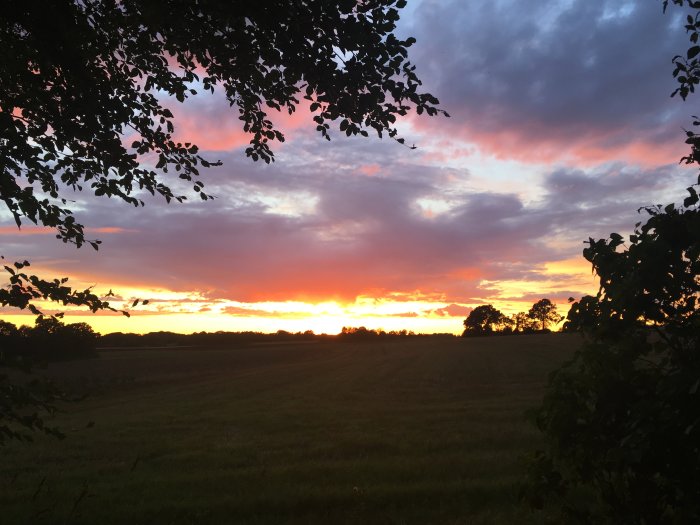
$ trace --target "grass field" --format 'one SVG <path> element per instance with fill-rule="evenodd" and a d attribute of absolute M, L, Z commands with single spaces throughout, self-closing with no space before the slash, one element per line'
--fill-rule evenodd
<path fill-rule="evenodd" d="M 291 523 L 348 524 L 444 524 L 539 523 L 543 520 L 518 505 L 517 492 L 524 468 L 523 456 L 537 447 L 539 436 L 523 414 L 540 401 L 547 374 L 567 358 L 578 343 L 576 336 L 554 335 L 460 339 L 416 338 L 367 343 L 317 342 L 210 350 L 199 348 L 103 351 L 98 359 L 53 365 L 49 374 L 75 384 L 89 385 L 93 392 L 85 401 L 69 405 L 53 420 L 68 436 L 62 441 L 40 436 L 32 445 L 13 443 L 0 449 L 0 523 L 169 524 L 268 524 Z"/>

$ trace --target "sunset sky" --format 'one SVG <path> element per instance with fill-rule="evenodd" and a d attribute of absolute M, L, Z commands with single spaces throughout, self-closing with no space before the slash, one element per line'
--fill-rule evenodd
<path fill-rule="evenodd" d="M 76 215 L 103 244 L 99 251 L 62 244 L 51 230 L 28 226 L 19 231 L 6 211 L 0 212 L 0 250 L 8 261 L 30 259 L 34 271 L 45 277 L 68 276 L 75 287 L 95 286 L 97 292 L 115 291 L 115 307 L 141 297 L 151 304 L 133 309 L 131 317 L 70 311 L 66 322 L 89 321 L 99 332 L 285 330 L 336 333 L 344 326 L 459 333 L 470 308 L 489 302 L 508 314 L 524 311 L 545 296 L 567 313 L 567 298 L 595 292 L 597 283 L 581 253 L 584 240 L 632 230 L 640 206 L 681 200 L 697 173 L 677 163 L 686 150 L 683 130 L 697 111 L 691 103 L 668 97 L 674 88 L 671 58 L 687 49 L 681 9 L 673 8 L 664 16 L 660 0 L 571 0 L 528 2 L 514 0 L 410 0 L 400 23 L 400 35 L 418 38 L 411 55 L 426 90 L 434 94 L 452 118 L 410 116 L 399 127 L 414 151 L 384 138 L 346 138 L 339 132 L 328 143 L 317 134 L 306 110 L 293 116 L 271 115 L 288 140 L 275 146 L 276 162 L 270 166 L 247 159 L 243 152 L 248 140 L 223 96 L 198 96 L 184 105 L 173 104 L 178 138 L 197 143 L 210 160 L 223 160 L 223 167 L 207 169 L 202 178 L 214 201 L 171 204 L 145 197 L 146 207 L 137 209 L 117 201 L 74 193 Z M 33 322 L 7 308 L 0 316 L 17 324 Z"/>

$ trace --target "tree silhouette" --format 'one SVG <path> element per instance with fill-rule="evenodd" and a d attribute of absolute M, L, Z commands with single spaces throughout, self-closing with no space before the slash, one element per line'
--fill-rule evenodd
<path fill-rule="evenodd" d="M 597 297 L 587 295 L 576 301 L 572 298 L 568 299 L 572 303 L 562 328 L 564 332 L 580 332 L 587 333 L 593 331 L 597 331 L 602 328 L 602 324 L 598 321 L 602 319 L 600 307 Z"/>
<path fill-rule="evenodd" d="M 513 315 L 512 318 L 513 330 L 520 333 L 527 332 L 532 332 L 535 330 L 534 325 L 534 320 L 524 312 L 520 312 Z"/>
<path fill-rule="evenodd" d="M 553 374 L 536 420 L 546 439 L 546 449 L 535 456 L 526 493 L 536 507 L 546 503 L 558 507 L 565 522 L 640 524 L 700 523 L 700 415 L 698 400 L 700 393 L 700 215 L 697 180 L 682 205 L 652 206 L 639 210 L 647 215 L 646 223 L 639 222 L 627 240 L 615 232 L 606 239 L 589 239 L 583 253 L 600 279 L 599 293 L 574 302 L 568 315 L 567 328 L 583 333 L 587 341 L 568 363 Z M 690 8 L 686 26 L 692 44 L 684 55 L 674 58 L 677 93 L 684 99 L 700 81 L 700 45 L 700 2 L 676 0 L 672 3 Z M 700 163 L 700 136 L 689 130 L 686 140 L 692 151 L 683 161 L 690 164 Z"/>
<path fill-rule="evenodd" d="M 38 316 L 34 327 L 23 326 L 18 329 L 11 323 L 0 321 L 0 367 L 9 367 L 29 371 L 39 361 L 45 362 L 87 357 L 94 355 L 98 335 L 86 323 L 65 324 L 55 317 L 46 317 Z M 39 431 L 60 437 L 61 433 L 55 428 L 46 425 L 43 418 L 43 413 L 53 413 L 57 402 L 68 400 L 65 393 L 51 382 L 31 375 L 17 374 L 13 377 L 0 373 L 0 445 L 11 439 L 32 441 L 31 432 Z"/>
<path fill-rule="evenodd" d="M 176 179 L 187 181 L 202 200 L 210 199 L 199 178 L 200 168 L 220 164 L 201 155 L 196 144 L 174 140 L 176 124 L 168 104 L 183 102 L 201 92 L 221 91 L 251 138 L 245 154 L 253 160 L 274 161 L 271 144 L 285 139 L 270 117 L 280 110 L 292 114 L 303 103 L 309 106 L 317 132 L 330 140 L 332 123 L 343 135 L 388 135 L 403 144 L 395 126 L 397 118 L 413 110 L 430 115 L 441 113 L 435 97 L 419 90 L 420 82 L 406 52 L 416 39 L 400 39 L 393 34 L 405 0 L 374 0 L 370 2 L 316 0 L 247 2 L 87 1 L 41 2 L 31 1 L 5 4 L 0 22 L 0 38 L 5 52 L 0 63 L 0 198 L 19 227 L 27 222 L 55 228 L 59 240 L 79 246 L 87 243 L 97 250 L 100 240 L 86 238 L 83 225 L 76 221 L 65 193 L 67 188 L 119 199 L 136 207 L 144 205 L 136 192 L 145 190 L 168 201 L 186 199 L 170 189 Z M 88 291 L 77 295 L 63 284 L 26 275 L 11 282 L 13 293 L 0 294 L 0 305 L 27 308 L 38 298 L 85 305 L 94 310 L 110 306 Z M 12 265 L 5 268 L 14 277 Z"/>
<path fill-rule="evenodd" d="M 503 328 L 510 325 L 510 320 L 500 311 L 491 305 L 480 305 L 473 309 L 463 323 L 465 328 L 462 336 L 477 335 L 487 335 L 492 333 L 496 330 Z"/>
<path fill-rule="evenodd" d="M 546 331 L 548 324 L 557 324 L 563 319 L 557 312 L 557 307 L 549 299 L 545 298 L 535 303 L 528 312 L 528 317 L 539 322 L 542 331 Z"/>

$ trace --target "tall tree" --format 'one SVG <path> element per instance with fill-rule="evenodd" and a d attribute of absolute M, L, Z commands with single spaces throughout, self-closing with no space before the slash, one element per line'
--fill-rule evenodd
<path fill-rule="evenodd" d="M 528 317 L 539 322 L 542 331 L 546 330 L 549 324 L 557 324 L 563 319 L 557 312 L 557 307 L 549 299 L 545 298 L 535 303 L 528 312 Z"/>
<path fill-rule="evenodd" d="M 473 309 L 463 323 L 465 328 L 462 336 L 475 335 L 481 335 L 490 334 L 510 324 L 510 320 L 501 312 L 493 306 L 489 305 L 480 305 Z"/>
<path fill-rule="evenodd" d="M 546 449 L 536 454 L 532 469 L 532 482 L 526 490 L 532 503 L 540 506 L 546 502 L 559 508 L 566 523 L 657 524 L 700 523 L 700 404 L 700 212 L 698 195 L 699 182 L 688 188 L 684 204 L 646 207 L 647 222 L 639 223 L 627 240 L 615 232 L 607 239 L 589 239 L 584 254 L 601 280 L 598 295 L 588 296 L 573 304 L 568 316 L 568 328 L 582 332 L 587 341 L 568 363 L 553 374 L 537 420 L 546 440 Z M 692 44 L 684 55 L 673 58 L 680 97 L 686 98 L 700 82 L 700 32 L 700 2 L 676 0 L 672 3 L 690 8 L 686 26 Z M 700 164 L 700 136 L 689 130 L 686 141 L 692 147 L 684 163 Z"/>
<path fill-rule="evenodd" d="M 263 1 L 99 0 L 27 1 L 4 4 L 0 25 L 0 198 L 19 227 L 27 222 L 55 228 L 59 240 L 79 246 L 87 243 L 97 250 L 100 240 L 86 238 L 83 225 L 75 219 L 65 192 L 67 188 L 119 199 L 136 207 L 144 205 L 137 192 L 144 190 L 168 200 L 185 200 L 170 188 L 178 178 L 191 184 L 193 191 L 206 201 L 209 197 L 199 177 L 201 168 L 220 164 L 202 156 L 195 144 L 174 140 L 176 124 L 169 106 L 202 93 L 221 91 L 232 108 L 232 116 L 251 137 L 246 153 L 252 160 L 274 161 L 271 144 L 285 140 L 270 117 L 280 111 L 294 113 L 302 103 L 308 105 L 318 133 L 330 140 L 332 123 L 343 135 L 388 135 L 403 144 L 395 126 L 397 118 L 413 110 L 430 115 L 441 113 L 436 97 L 420 91 L 420 81 L 407 55 L 414 38 L 400 39 L 393 34 L 405 0 L 337 0 Z M 48 298 L 99 309 L 106 305 L 88 292 L 77 296 L 59 282 L 36 280 L 9 267 L 12 293 L 0 294 L 0 304 L 28 309 L 36 298 Z"/>
<path fill-rule="evenodd" d="M 534 321 L 527 313 L 523 312 L 518 312 L 511 317 L 515 332 L 529 332 L 534 330 Z"/>

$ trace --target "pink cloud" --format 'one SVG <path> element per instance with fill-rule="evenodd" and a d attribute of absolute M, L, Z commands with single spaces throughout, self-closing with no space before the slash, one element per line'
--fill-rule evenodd
<path fill-rule="evenodd" d="M 202 151 L 226 151 L 247 146 L 253 136 L 243 131 L 243 122 L 239 118 L 240 114 L 236 107 L 231 107 L 222 95 L 217 93 L 213 95 L 204 94 L 188 99 L 186 105 L 171 101 L 165 105 L 173 112 L 175 129 L 174 137 L 176 141 L 195 143 Z M 295 112 L 290 115 L 285 109 L 278 111 L 268 108 L 268 118 L 285 136 L 286 140 L 290 139 L 298 129 L 309 127 L 312 123 L 312 116 L 307 103 L 298 106 Z M 280 144 L 275 142 L 271 146 L 273 150 L 280 148 Z"/>
<path fill-rule="evenodd" d="M 373 176 L 380 172 L 381 168 L 378 164 L 372 164 L 368 165 L 364 165 L 360 166 L 357 170 L 358 172 L 367 176 Z"/>
<path fill-rule="evenodd" d="M 573 127 L 559 129 L 535 122 L 526 122 L 512 126 L 504 125 L 502 129 L 488 131 L 486 127 L 474 126 L 458 121 L 436 123 L 432 120 L 422 119 L 413 119 L 412 124 L 417 131 L 436 141 L 436 145 L 423 157 L 427 160 L 444 161 L 471 157 L 475 151 L 474 147 L 467 147 L 464 143 L 477 145 L 478 150 L 502 160 L 513 160 L 530 163 L 547 164 L 567 163 L 583 167 L 590 167 L 612 161 L 620 161 L 639 166 L 650 167 L 674 163 L 689 152 L 680 133 L 676 136 L 646 136 L 624 127 L 616 128 L 584 129 L 578 130 Z"/>
<path fill-rule="evenodd" d="M 0 236 L 21 235 L 56 235 L 56 230 L 52 228 L 40 226 L 23 226 L 20 228 L 13 226 L 0 226 Z M 88 233 L 109 234 L 132 233 L 136 232 L 137 230 L 118 227 L 108 227 L 88 228 L 90 227 L 84 229 Z"/>
<path fill-rule="evenodd" d="M 462 318 L 467 316 L 474 309 L 453 303 L 443 308 L 437 309 L 433 311 L 433 313 L 440 316 L 455 317 Z"/>
<path fill-rule="evenodd" d="M 584 167 L 611 161 L 622 161 L 641 166 L 657 166 L 676 162 L 686 151 L 682 127 L 689 125 L 691 110 L 669 96 L 675 87 L 670 59 L 687 48 L 687 36 L 671 15 L 664 17 L 655 2 L 633 2 L 632 10 L 613 12 L 608 2 L 600 0 L 545 3 L 528 3 L 506 0 L 495 2 L 467 2 L 456 0 L 420 3 L 411 31 L 418 41 L 412 51 L 429 89 L 439 97 L 442 107 L 452 115 L 451 119 L 413 119 L 417 131 L 456 143 L 452 152 L 439 150 L 437 154 L 463 156 L 469 152 L 459 151 L 460 142 L 472 143 L 496 158 L 537 163 L 572 163 Z M 509 38 L 494 38 L 495 27 Z"/>

